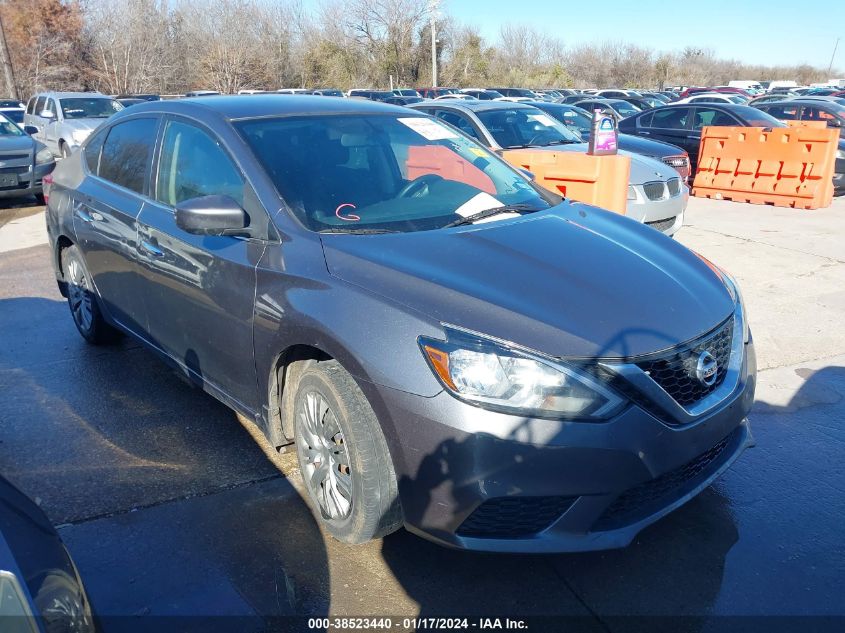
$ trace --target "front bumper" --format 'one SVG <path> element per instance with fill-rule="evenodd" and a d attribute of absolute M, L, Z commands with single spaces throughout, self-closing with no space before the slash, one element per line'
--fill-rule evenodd
<path fill-rule="evenodd" d="M 632 185 L 637 199 L 628 199 L 626 207 L 626 216 L 642 223 L 648 224 L 668 235 L 673 235 L 683 224 L 683 216 L 689 200 L 689 187 L 682 183 L 679 192 L 676 196 L 668 196 L 659 200 L 649 200 L 644 191 L 642 185 Z"/>
<path fill-rule="evenodd" d="M 17 170 L 18 185 L 14 187 L 8 187 L 0 188 L 0 198 L 14 198 L 30 196 L 42 193 L 42 183 L 44 176 L 52 172 L 55 167 L 55 162 L 51 162 L 44 164 L 31 166 L 28 170 L 25 168 L 8 168 Z"/>
<path fill-rule="evenodd" d="M 430 399 L 370 384 L 363 386 L 384 427 L 399 480 L 400 495 L 408 530 L 450 547 L 487 551 L 539 553 L 583 551 L 622 547 L 630 543 L 639 531 L 695 496 L 726 470 L 753 441 L 747 417 L 754 399 L 756 364 L 753 342 L 745 343 L 736 383 L 729 395 L 710 411 L 685 424 L 669 423 L 659 415 L 633 404 L 616 418 L 599 424 L 522 418 L 481 409 L 464 403 L 443 392 Z"/>

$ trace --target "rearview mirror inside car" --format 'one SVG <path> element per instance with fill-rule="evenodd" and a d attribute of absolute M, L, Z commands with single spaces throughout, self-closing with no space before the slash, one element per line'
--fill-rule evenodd
<path fill-rule="evenodd" d="M 249 217 L 236 201 L 227 196 L 219 195 L 212 195 L 190 199 L 178 204 L 175 210 L 175 219 L 178 227 L 189 233 L 203 235 L 249 235 Z"/>

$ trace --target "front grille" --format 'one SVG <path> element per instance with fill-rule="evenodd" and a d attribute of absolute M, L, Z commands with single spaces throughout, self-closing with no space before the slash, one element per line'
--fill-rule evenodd
<path fill-rule="evenodd" d="M 722 455 L 732 439 L 730 434 L 708 450 L 684 465 L 676 469 L 628 490 L 618 497 L 605 511 L 593 527 L 595 531 L 607 530 L 629 524 L 653 513 L 672 502 L 679 494 L 686 484 L 696 479 L 713 465 Z"/>
<path fill-rule="evenodd" d="M 673 226 L 676 220 L 675 216 L 666 219 L 650 222 L 646 222 L 647 225 L 657 230 L 662 232 Z"/>
<path fill-rule="evenodd" d="M 17 154 L 0 154 L 0 163 L 7 161 L 29 159 L 31 155 L 28 153 L 19 153 Z"/>
<path fill-rule="evenodd" d="M 678 195 L 681 189 L 680 184 L 680 178 L 673 178 L 667 181 L 667 186 L 670 196 L 673 197 Z"/>
<path fill-rule="evenodd" d="M 662 200 L 665 196 L 665 186 L 663 182 L 659 181 L 651 182 L 643 184 L 644 192 L 647 198 L 652 201 Z"/>
<path fill-rule="evenodd" d="M 461 525 L 456 532 L 460 536 L 487 538 L 507 538 L 531 536 L 547 528 L 559 518 L 573 504 L 577 497 L 555 497 L 505 497 L 490 499 L 481 504 Z"/>
<path fill-rule="evenodd" d="M 695 403 L 708 395 L 720 386 L 726 376 L 731 350 L 734 321 L 733 316 L 720 326 L 690 345 L 669 352 L 665 355 L 649 358 L 636 364 L 682 406 L 687 406 Z M 696 378 L 696 369 L 700 354 L 705 351 L 709 352 L 717 362 L 716 380 L 709 386 L 704 384 Z"/>
<path fill-rule="evenodd" d="M 661 158 L 663 163 L 673 168 L 684 178 L 688 178 L 690 174 L 690 163 L 688 157 L 684 156 L 669 156 Z"/>

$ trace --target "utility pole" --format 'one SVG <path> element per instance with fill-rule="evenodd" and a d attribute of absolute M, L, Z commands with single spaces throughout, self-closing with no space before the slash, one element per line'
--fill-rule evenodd
<path fill-rule="evenodd" d="M 0 17 L 0 63 L 2 63 L 7 96 L 14 99 L 18 99 L 18 95 L 13 70 L 12 64 L 5 36 L 5 32 L 2 21 L 2 17 Z"/>
<path fill-rule="evenodd" d="M 430 0 L 429 7 L 431 22 L 431 43 L 432 65 L 432 87 L 438 87 L 438 81 L 437 54 L 436 21 L 440 0 Z"/>
<path fill-rule="evenodd" d="M 834 60 L 840 39 L 841 38 L 837 37 L 833 51 L 828 69 L 828 77 L 826 78 L 830 79 L 830 75 L 831 73 Z"/>

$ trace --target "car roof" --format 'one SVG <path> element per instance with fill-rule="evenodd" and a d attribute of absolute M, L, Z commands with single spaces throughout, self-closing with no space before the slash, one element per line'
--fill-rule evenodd
<path fill-rule="evenodd" d="M 290 95 L 269 93 L 253 95 L 246 99 L 238 95 L 209 97 L 186 98 L 164 101 L 146 102 L 132 107 L 132 114 L 147 112 L 196 114 L 203 112 L 216 115 L 221 118 L 231 120 L 303 114 L 337 113 L 378 114 L 387 114 L 408 115 L 408 108 L 360 99 L 329 99 L 314 95 Z"/>
<path fill-rule="evenodd" d="M 497 101 L 481 101 L 455 100 L 451 101 L 447 100 L 429 100 L 412 105 L 414 106 L 431 105 L 436 105 L 439 107 L 449 107 L 477 112 L 508 109 L 527 109 L 537 107 L 525 102 Z"/>
<path fill-rule="evenodd" d="M 98 92 L 60 92 L 46 91 L 35 94 L 34 97 L 42 97 L 40 96 L 56 98 L 90 98 L 95 97 L 111 99 L 109 96 Z"/>

